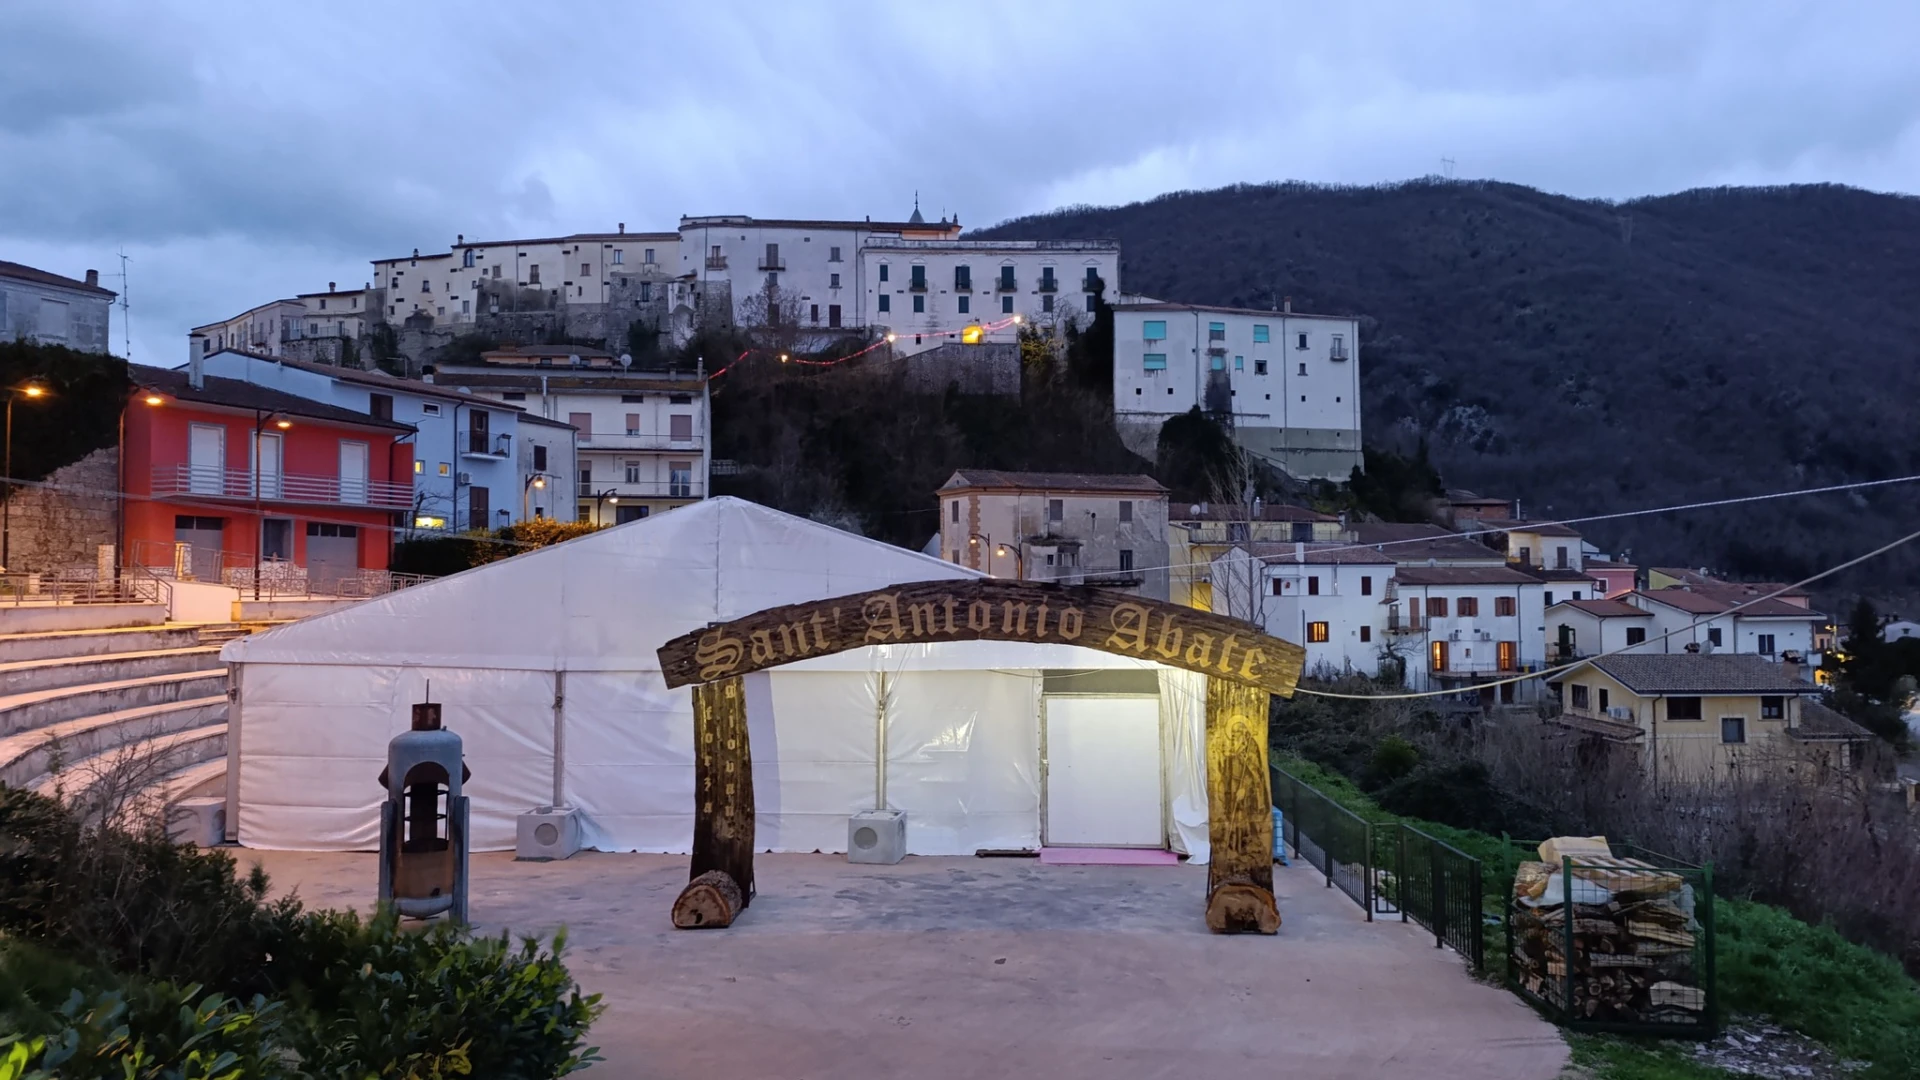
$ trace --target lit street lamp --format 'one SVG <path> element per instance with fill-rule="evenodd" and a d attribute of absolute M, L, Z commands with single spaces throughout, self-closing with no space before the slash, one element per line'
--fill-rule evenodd
<path fill-rule="evenodd" d="M 523 509 L 522 518 L 524 522 L 530 515 L 529 504 L 531 490 L 535 488 L 544 489 L 546 485 L 546 476 L 542 473 L 533 473 L 523 484 Z"/>
<path fill-rule="evenodd" d="M 0 571 L 4 571 L 10 564 L 10 522 L 11 500 L 14 485 L 11 463 L 11 439 L 13 404 L 18 396 L 36 400 L 47 395 L 47 389 L 39 383 L 27 383 L 20 386 L 9 388 L 5 409 L 5 436 L 4 469 L 5 494 L 3 507 L 0 511 Z"/>
<path fill-rule="evenodd" d="M 255 552 L 253 562 L 253 600 L 260 600 L 260 583 L 264 542 L 264 517 L 262 497 L 263 471 L 261 457 L 263 429 L 269 421 L 274 422 L 276 427 L 283 431 L 292 427 L 292 422 L 283 411 L 257 410 L 253 441 L 253 489 L 256 524 Z M 280 493 L 276 486 L 276 497 Z M 284 458 L 284 448 L 280 457 Z"/>
<path fill-rule="evenodd" d="M 617 506 L 619 499 L 616 489 L 608 488 L 593 495 L 596 501 L 595 514 L 595 525 L 604 525 L 601 503 L 611 504 Z"/>

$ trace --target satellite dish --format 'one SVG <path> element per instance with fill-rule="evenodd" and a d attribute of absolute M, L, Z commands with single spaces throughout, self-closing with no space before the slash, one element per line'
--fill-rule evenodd
<path fill-rule="evenodd" d="M 1199 517 L 1202 511 L 1200 506 L 1197 504 L 1190 505 L 1190 515 L 1196 518 Z"/>
<path fill-rule="evenodd" d="M 577 368 L 582 366 L 582 358 L 577 354 L 570 354 L 568 358 L 570 365 Z"/>
<path fill-rule="evenodd" d="M 623 369 L 630 369 L 633 360 L 630 354 L 623 353 L 618 357 L 618 361 Z"/>

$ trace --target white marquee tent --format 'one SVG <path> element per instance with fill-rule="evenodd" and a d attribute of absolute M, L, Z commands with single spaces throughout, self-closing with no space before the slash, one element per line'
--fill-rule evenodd
<path fill-rule="evenodd" d="M 603 850 L 685 852 L 691 847 L 693 795 L 691 690 L 665 688 L 655 653 L 665 641 L 699 627 L 768 608 L 915 581 L 980 576 L 966 568 L 735 499 L 719 497 L 231 642 L 223 651 L 237 688 L 229 734 L 228 820 L 243 845 L 274 849 L 374 849 L 387 741 L 408 726 L 409 704 L 432 697 L 466 745 L 475 850 L 512 849 L 517 815 L 539 805 L 572 804 L 585 815 L 585 845 Z M 1108 773 L 1157 776 L 1161 843 L 1204 860 L 1206 853 L 1203 676 L 1073 646 L 960 641 L 932 645 L 867 647 L 747 676 L 759 849 L 844 852 L 848 814 L 884 805 L 907 813 L 909 851 L 921 855 L 1040 847 L 1048 788 L 1041 764 L 1049 701 L 1064 719 L 1073 704 L 1076 739 L 1056 735 L 1054 775 L 1069 752 L 1080 756 L 1079 792 L 1099 794 Z M 1104 738 L 1101 688 L 1119 684 L 1135 717 L 1146 707 L 1145 736 Z"/>

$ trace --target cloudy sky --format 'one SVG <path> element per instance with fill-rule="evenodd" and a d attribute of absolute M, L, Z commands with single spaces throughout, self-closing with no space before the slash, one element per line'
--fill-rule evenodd
<path fill-rule="evenodd" d="M 1175 189 L 1280 179 L 1365 183 L 1436 173 L 1451 158 L 1456 176 L 1499 178 L 1575 195 L 1620 198 L 1714 184 L 1837 181 L 1880 190 L 1920 191 L 1920 8 L 1909 2 L 1562 4 L 1030 1 L 775 2 L 439 3 L 0 0 L 0 257 L 75 276 L 94 266 L 116 287 L 120 251 L 129 255 L 134 358 L 170 364 L 185 357 L 185 330 L 277 296 L 367 280 L 371 258 L 446 248 L 456 233 L 493 238 L 610 228 L 670 230 L 681 214 L 860 217 L 905 215 L 917 188 L 929 217 L 945 211 L 974 226 L 1069 203 L 1119 204 Z"/>

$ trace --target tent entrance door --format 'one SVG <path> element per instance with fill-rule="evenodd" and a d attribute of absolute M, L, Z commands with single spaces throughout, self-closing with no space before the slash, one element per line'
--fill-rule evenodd
<path fill-rule="evenodd" d="M 1043 845 L 1165 848 L 1159 702 L 1157 697 L 1080 697 L 1048 696 L 1043 699 L 1044 757 Z"/>

